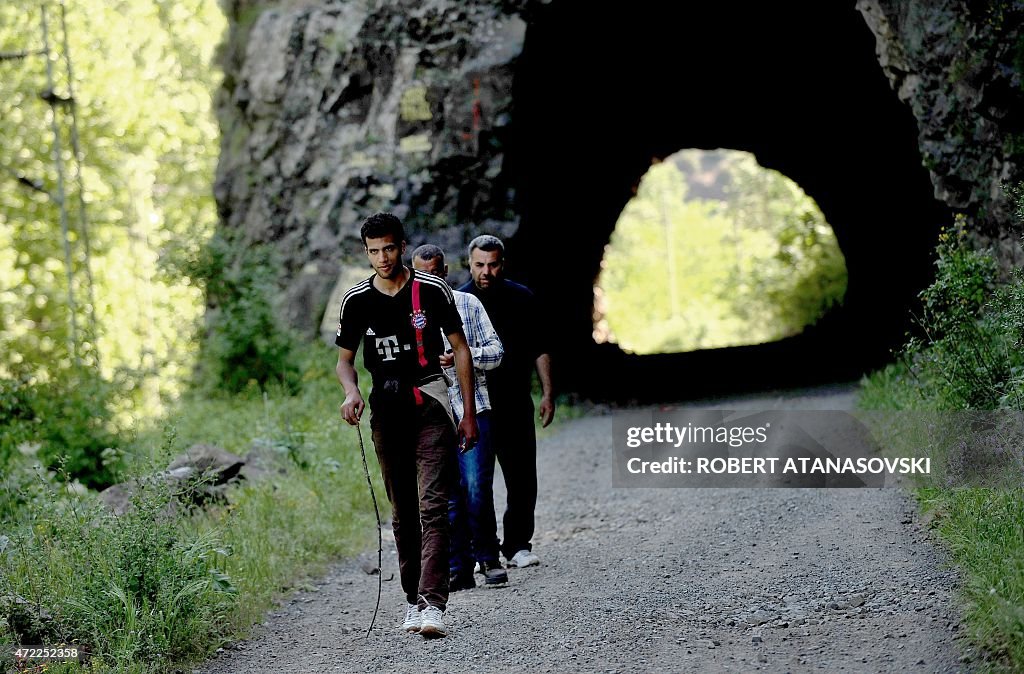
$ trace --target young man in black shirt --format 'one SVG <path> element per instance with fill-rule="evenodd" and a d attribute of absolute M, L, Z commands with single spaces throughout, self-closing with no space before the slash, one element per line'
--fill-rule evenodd
<path fill-rule="evenodd" d="M 551 423 L 554 412 L 549 349 L 545 340 L 550 330 L 537 299 L 529 288 L 504 278 L 504 244 L 496 236 L 482 235 L 475 238 L 469 245 L 469 263 L 472 280 L 458 289 L 479 297 L 504 347 L 504 355 L 501 365 L 487 372 L 487 383 L 492 405 L 491 422 L 494 451 L 503 473 L 507 491 L 507 505 L 503 520 L 503 538 L 501 549 L 510 567 L 524 567 L 539 564 L 539 559 L 531 548 L 535 525 L 534 513 L 537 497 L 536 439 L 533 416 L 532 371 L 536 368 L 542 388 L 539 416 L 543 427 Z"/>
<path fill-rule="evenodd" d="M 360 234 L 375 275 L 351 288 L 342 299 L 336 342 L 339 358 L 336 373 L 347 394 L 340 413 L 349 424 L 358 425 L 364 406 L 354 367 L 355 353 L 363 341 L 365 366 L 374 380 L 370 398 L 372 436 L 390 503 L 402 585 L 408 604 L 403 629 L 429 636 L 446 636 L 443 616 L 448 598 L 448 500 L 459 476 L 453 452 L 456 429 L 439 360 L 443 351 L 442 330 L 450 341 L 462 390 L 473 392 L 473 365 L 452 292 L 442 279 L 413 271 L 401 262 L 407 244 L 401 220 L 387 212 L 367 217 Z M 478 438 L 473 393 L 464 396 L 463 416 L 457 428 L 459 447 L 465 452 Z"/>

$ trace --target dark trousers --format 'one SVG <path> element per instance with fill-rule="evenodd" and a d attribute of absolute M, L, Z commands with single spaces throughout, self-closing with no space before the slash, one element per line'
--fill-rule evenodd
<path fill-rule="evenodd" d="M 478 441 L 472 450 L 458 455 L 460 480 L 459 489 L 449 504 L 449 519 L 451 526 L 451 551 L 449 565 L 451 575 L 472 574 L 474 562 L 498 562 L 498 548 L 493 493 L 493 483 L 495 456 L 492 441 L 490 410 L 477 413 Z"/>
<path fill-rule="evenodd" d="M 520 550 L 532 550 L 532 539 L 535 526 L 534 514 L 538 490 L 536 456 L 536 441 L 533 400 L 528 394 L 514 399 L 496 399 L 492 393 L 491 427 L 492 439 L 496 458 L 504 476 L 507 494 L 507 502 L 503 520 L 504 538 L 501 544 L 501 552 L 508 559 Z"/>
<path fill-rule="evenodd" d="M 392 506 L 392 520 L 398 555 L 401 583 L 408 602 L 423 607 L 428 603 L 445 611 L 448 598 L 448 553 L 449 549 L 448 502 L 457 477 L 453 449 L 457 441 L 451 420 L 442 406 L 430 396 L 424 395 L 422 405 L 383 406 L 372 407 L 371 422 L 372 435 L 388 498 Z"/>

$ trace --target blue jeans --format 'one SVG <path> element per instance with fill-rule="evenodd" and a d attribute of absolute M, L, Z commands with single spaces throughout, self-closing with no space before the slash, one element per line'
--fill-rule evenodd
<path fill-rule="evenodd" d="M 476 416 L 479 433 L 478 440 L 473 449 L 459 455 L 460 485 L 454 498 L 449 501 L 449 521 L 451 530 L 449 564 L 451 574 L 455 575 L 472 573 L 474 562 L 498 562 L 498 540 L 496 534 L 496 520 L 494 508 L 493 487 L 495 456 L 492 441 L 490 411 L 483 411 Z"/>

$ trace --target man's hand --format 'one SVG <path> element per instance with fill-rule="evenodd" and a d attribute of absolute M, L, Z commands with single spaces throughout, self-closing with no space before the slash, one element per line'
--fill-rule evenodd
<path fill-rule="evenodd" d="M 355 356 L 354 351 L 341 347 L 339 351 L 339 357 L 336 369 L 336 374 L 346 393 L 346 397 L 340 409 L 342 418 L 351 425 L 358 424 L 365 404 L 358 387 L 358 377 L 353 365 Z"/>
<path fill-rule="evenodd" d="M 555 405 L 550 396 L 542 397 L 538 411 L 538 415 L 541 421 L 543 427 L 547 427 L 553 419 L 555 409 Z"/>
<path fill-rule="evenodd" d="M 478 428 L 476 423 L 475 416 L 464 416 L 458 425 L 459 445 L 460 453 L 464 453 L 470 451 L 474 446 L 478 439 Z"/>
<path fill-rule="evenodd" d="M 455 361 L 454 355 L 450 350 L 439 357 L 440 364 L 442 368 L 449 368 L 453 366 Z"/>
<path fill-rule="evenodd" d="M 357 391 L 347 396 L 340 409 L 342 418 L 351 425 L 357 425 L 361 417 L 364 407 L 364 402 L 360 393 Z"/>

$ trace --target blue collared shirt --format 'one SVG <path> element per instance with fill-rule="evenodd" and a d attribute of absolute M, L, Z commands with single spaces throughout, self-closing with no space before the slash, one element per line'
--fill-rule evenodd
<path fill-rule="evenodd" d="M 469 293 L 454 291 L 456 307 L 463 321 L 463 327 L 472 357 L 474 368 L 476 412 L 490 410 L 490 401 L 484 372 L 498 366 L 501 362 L 504 352 L 503 346 L 480 300 Z M 463 409 L 463 397 L 454 366 L 444 372 L 454 384 L 448 390 L 453 410 L 457 418 L 461 418 Z M 445 338 L 446 351 L 451 349 L 450 345 Z"/>

